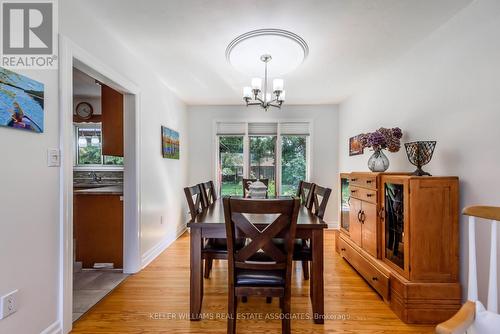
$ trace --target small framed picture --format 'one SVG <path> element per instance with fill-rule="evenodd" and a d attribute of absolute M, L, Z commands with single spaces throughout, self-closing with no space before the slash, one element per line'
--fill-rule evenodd
<path fill-rule="evenodd" d="M 364 149 L 359 139 L 360 139 L 360 135 L 356 135 L 358 136 L 351 137 L 349 140 L 349 155 L 351 156 L 360 155 L 364 153 Z"/>
<path fill-rule="evenodd" d="M 176 131 L 166 127 L 162 125 L 161 129 L 162 135 L 162 152 L 163 158 L 174 159 L 179 160 L 180 147 L 179 138 L 179 133 Z"/>

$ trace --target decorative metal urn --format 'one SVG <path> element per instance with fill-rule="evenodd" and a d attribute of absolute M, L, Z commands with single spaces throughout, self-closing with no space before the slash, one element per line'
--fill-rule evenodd
<path fill-rule="evenodd" d="M 415 142 L 405 143 L 405 146 L 408 159 L 410 163 L 417 167 L 417 168 L 412 175 L 421 176 L 431 176 L 431 174 L 422 170 L 422 166 L 426 165 L 431 161 L 437 141 L 417 141 Z"/>
<path fill-rule="evenodd" d="M 257 179 L 255 182 L 248 181 L 249 186 L 248 187 L 249 190 L 248 195 L 251 198 L 261 199 L 266 198 L 267 192 L 267 186 L 262 182 Z"/>

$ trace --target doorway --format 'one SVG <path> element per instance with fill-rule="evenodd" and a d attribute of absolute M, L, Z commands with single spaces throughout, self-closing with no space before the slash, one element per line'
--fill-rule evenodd
<path fill-rule="evenodd" d="M 79 137 L 87 140 L 88 145 L 96 144 L 99 139 L 99 127 L 95 126 L 80 133 L 75 132 L 74 118 L 73 83 L 75 70 L 95 80 L 100 84 L 122 94 L 123 112 L 123 154 L 122 181 L 123 193 L 118 200 L 123 202 L 119 212 L 122 216 L 123 224 L 121 240 L 123 245 L 121 250 L 122 266 L 115 259 L 111 262 L 103 261 L 94 261 L 91 266 L 104 267 L 110 271 L 118 268 L 111 268 L 110 263 L 117 264 L 119 270 L 126 274 L 132 274 L 137 272 L 141 269 L 139 209 L 140 205 L 139 160 L 138 140 L 140 131 L 139 106 L 139 89 L 132 83 L 62 35 L 60 41 L 60 84 L 61 90 L 60 101 L 61 161 L 61 256 L 60 312 L 59 316 L 64 334 L 72 329 L 73 311 L 73 283 L 75 266 L 74 218 L 74 170 L 77 154 L 76 144 Z M 91 180 L 102 180 L 104 175 L 96 175 L 89 170 Z M 102 284 L 107 288 L 113 287 L 117 283 L 113 280 Z M 120 159 L 99 157 L 103 161 L 115 161 Z M 107 278 L 100 278 L 101 282 L 106 282 Z M 82 283 L 75 283 L 76 288 Z"/>

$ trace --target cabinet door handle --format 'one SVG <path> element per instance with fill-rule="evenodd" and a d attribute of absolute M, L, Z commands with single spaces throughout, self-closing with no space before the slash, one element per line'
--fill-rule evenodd
<path fill-rule="evenodd" d="M 365 195 L 368 197 L 372 197 L 374 195 L 369 193 Z"/>
<path fill-rule="evenodd" d="M 373 282 L 374 281 L 378 281 L 378 278 L 376 277 L 372 277 Z"/>
<path fill-rule="evenodd" d="M 357 217 L 359 222 L 363 222 L 361 220 L 361 210 L 359 210 L 358 213 Z"/>
<path fill-rule="evenodd" d="M 346 251 L 346 249 L 345 248 L 341 248 L 341 251 Z"/>
<path fill-rule="evenodd" d="M 366 219 L 366 216 L 363 210 L 361 213 L 361 222 L 364 223 Z"/>

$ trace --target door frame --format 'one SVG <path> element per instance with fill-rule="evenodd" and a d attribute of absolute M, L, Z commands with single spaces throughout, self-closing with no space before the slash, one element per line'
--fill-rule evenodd
<path fill-rule="evenodd" d="M 140 236 L 140 206 L 141 202 L 140 191 L 141 187 L 140 179 L 140 89 L 135 84 L 76 44 L 65 36 L 59 35 L 59 78 L 60 94 L 59 99 L 61 167 L 60 172 L 60 255 L 59 307 L 58 316 L 64 333 L 68 333 L 72 328 L 73 280 L 73 157 L 74 150 L 73 137 L 73 66 L 103 83 L 124 94 L 124 231 L 123 240 L 124 248 L 123 257 L 124 261 L 123 266 L 124 273 L 135 273 L 141 270 Z"/>

